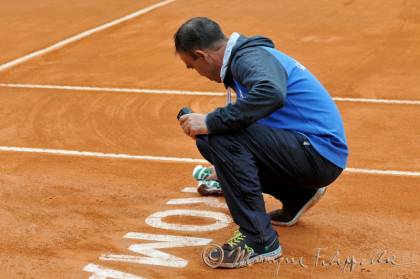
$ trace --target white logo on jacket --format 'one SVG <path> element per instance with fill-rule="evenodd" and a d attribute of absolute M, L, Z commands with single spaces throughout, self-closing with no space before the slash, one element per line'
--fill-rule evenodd
<path fill-rule="evenodd" d="M 295 61 L 295 63 L 296 67 L 302 70 L 303 71 L 307 69 L 301 64 L 297 61 Z"/>

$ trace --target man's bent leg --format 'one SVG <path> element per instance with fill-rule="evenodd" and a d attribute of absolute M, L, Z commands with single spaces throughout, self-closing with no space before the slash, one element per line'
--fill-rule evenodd
<path fill-rule="evenodd" d="M 317 202 L 322 197 L 325 192 L 325 188 L 321 188 L 328 185 L 338 177 L 342 170 L 326 160 L 315 151 L 304 135 L 294 132 L 271 128 L 256 124 L 247 128 L 245 133 L 248 137 L 243 142 L 254 155 L 257 160 L 261 184 L 264 192 L 272 195 L 283 202 L 283 209 L 276 211 L 274 216 L 271 212 L 271 217 L 277 220 L 276 225 L 293 225 L 306 210 Z"/>
<path fill-rule="evenodd" d="M 262 194 L 262 190 L 258 175 L 258 171 L 254 157 L 250 151 L 242 144 L 239 138 L 244 136 L 242 132 L 229 134 L 209 135 L 209 141 L 212 151 L 212 159 L 228 206 L 235 223 L 239 225 L 242 233 L 253 242 L 261 244 L 266 243 L 272 240 L 278 236 L 272 227 L 269 216 L 266 212 L 265 205 Z"/>
<path fill-rule="evenodd" d="M 265 210 L 264 202 L 262 196 L 261 188 L 258 183 L 257 171 L 249 152 L 238 144 L 237 142 L 235 146 L 235 136 L 231 135 L 212 135 L 207 138 L 197 140 L 197 145 L 202 155 L 208 158 L 214 165 L 220 181 L 226 185 L 223 192 L 232 216 L 236 224 L 240 225 L 240 230 L 234 232 L 233 236 L 222 246 L 214 245 L 206 248 L 203 252 L 203 259 L 206 264 L 212 267 L 236 268 L 249 265 L 254 263 L 274 260 L 281 256 L 282 250 L 277 238 L 277 234 L 273 229 L 270 223 L 270 219 Z"/>

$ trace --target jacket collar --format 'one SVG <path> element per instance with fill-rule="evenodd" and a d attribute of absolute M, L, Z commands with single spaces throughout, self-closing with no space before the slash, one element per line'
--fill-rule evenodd
<path fill-rule="evenodd" d="M 240 34 L 236 32 L 235 32 L 231 34 L 227 43 L 223 59 L 223 63 L 221 69 L 220 76 L 222 81 L 225 80 L 225 79 L 229 65 L 230 58 L 232 53 L 232 51 L 236 43 L 240 36 Z"/>

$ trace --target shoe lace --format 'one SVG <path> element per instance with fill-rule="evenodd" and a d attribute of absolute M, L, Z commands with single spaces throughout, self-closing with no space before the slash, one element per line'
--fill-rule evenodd
<path fill-rule="evenodd" d="M 227 245 L 228 243 L 230 247 L 233 248 L 238 245 L 241 241 L 245 239 L 246 236 L 242 234 L 239 230 L 236 230 L 233 234 L 233 236 L 228 240 L 227 241 Z"/>
<path fill-rule="evenodd" d="M 236 230 L 233 235 L 227 242 L 228 243 L 230 247 L 234 248 L 236 246 L 243 240 L 247 237 L 238 230 Z M 245 243 L 244 248 L 247 253 L 251 253 L 254 252 L 253 248 L 246 244 Z"/>
<path fill-rule="evenodd" d="M 238 230 L 236 230 L 233 235 L 228 241 L 227 239 L 227 244 L 233 249 L 227 254 L 229 258 L 233 255 L 235 255 L 232 262 L 234 265 L 238 265 L 240 262 L 248 260 L 252 255 L 254 252 L 253 248 L 244 243 L 244 246 L 238 245 L 247 237 Z"/>

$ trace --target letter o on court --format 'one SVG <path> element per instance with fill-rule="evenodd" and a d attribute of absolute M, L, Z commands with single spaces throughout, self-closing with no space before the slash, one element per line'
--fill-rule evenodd
<path fill-rule="evenodd" d="M 145 220 L 146 224 L 150 225 L 151 227 L 170 230 L 181 231 L 197 231 L 201 232 L 218 230 L 228 226 L 228 224 L 232 222 L 230 217 L 224 213 L 218 212 L 195 210 L 169 210 L 157 212 L 151 215 Z M 214 219 L 216 221 L 214 223 L 207 225 L 187 225 L 183 224 L 169 223 L 162 221 L 162 219 L 171 216 L 189 216 Z"/>

